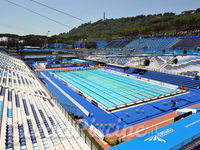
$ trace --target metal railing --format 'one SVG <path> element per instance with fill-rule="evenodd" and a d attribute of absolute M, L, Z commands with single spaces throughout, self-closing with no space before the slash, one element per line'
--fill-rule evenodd
<path fill-rule="evenodd" d="M 103 150 L 103 149 L 96 141 L 83 126 L 74 119 L 72 115 L 70 115 L 60 103 L 55 99 L 53 99 L 55 105 L 56 104 L 57 106 L 62 112 L 71 124 L 75 129 L 79 135 L 83 138 L 84 142 L 88 145 L 91 150 Z"/>

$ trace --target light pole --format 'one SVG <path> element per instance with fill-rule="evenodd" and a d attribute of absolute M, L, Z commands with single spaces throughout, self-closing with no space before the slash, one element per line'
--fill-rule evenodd
<path fill-rule="evenodd" d="M 48 36 L 50 32 L 50 31 L 49 29 L 46 35 L 47 36 L 45 40 L 44 46 L 44 50 L 46 48 L 47 40 Z"/>

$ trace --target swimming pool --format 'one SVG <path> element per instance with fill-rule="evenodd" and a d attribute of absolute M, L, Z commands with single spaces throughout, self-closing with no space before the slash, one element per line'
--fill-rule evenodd
<path fill-rule="evenodd" d="M 99 69 L 95 69 L 91 70 L 65 71 L 54 72 L 52 73 L 61 79 L 74 87 L 80 91 L 94 100 L 98 104 L 107 109 L 116 108 L 133 104 L 144 101 L 146 99 L 150 99 L 178 91 L 177 89 L 173 89 L 144 81 L 136 79 L 131 78 L 117 74 L 109 72 Z"/>

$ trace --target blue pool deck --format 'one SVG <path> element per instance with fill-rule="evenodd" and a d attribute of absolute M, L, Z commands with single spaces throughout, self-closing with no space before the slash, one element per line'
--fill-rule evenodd
<path fill-rule="evenodd" d="M 196 139 L 200 137 L 200 122 L 199 117 L 200 119 L 200 113 L 197 113 L 171 124 L 161 128 L 155 131 L 150 132 L 146 134 L 124 143 L 121 144 L 109 149 L 110 150 L 123 150 L 121 149 L 132 150 L 134 149 L 139 150 L 179 150 L 184 146 Z"/>
<path fill-rule="evenodd" d="M 53 72 L 54 75 L 59 78 L 85 95 L 86 98 L 94 101 L 100 106 L 107 110 L 112 110 L 140 103 L 157 99 L 172 95 L 178 94 L 182 92 L 180 89 L 172 88 L 167 87 L 137 79 L 132 78 L 113 73 L 100 69 L 93 69 L 91 70 L 87 70 L 65 71 L 61 71 Z"/>
<path fill-rule="evenodd" d="M 94 105 L 79 94 L 73 90 L 62 81 L 57 78 L 51 74 L 51 71 L 41 71 L 41 75 L 46 84 L 45 85 L 50 91 L 60 104 L 64 107 L 66 111 L 72 114 L 83 117 L 83 121 L 82 125 L 86 128 L 88 128 L 92 125 L 97 129 L 104 135 L 106 135 L 122 129 L 124 129 L 139 123 L 161 116 L 169 113 L 174 111 L 171 100 L 175 100 L 177 102 L 176 109 L 183 108 L 196 104 L 200 102 L 200 94 L 199 90 L 191 89 L 186 93 L 170 97 L 167 97 L 161 100 L 155 101 L 151 103 L 145 103 L 141 105 L 137 105 L 133 107 L 129 107 L 125 109 L 121 109 L 115 112 L 109 113 L 101 108 Z M 70 99 L 65 95 L 57 88 L 52 83 L 56 84 L 58 86 L 72 98 L 83 107 L 91 114 L 88 116 Z"/>

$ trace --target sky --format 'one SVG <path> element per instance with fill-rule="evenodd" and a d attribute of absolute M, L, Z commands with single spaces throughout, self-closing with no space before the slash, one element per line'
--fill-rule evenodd
<path fill-rule="evenodd" d="M 129 17 L 135 16 L 143 14 L 146 15 L 151 14 L 155 14 L 167 12 L 173 12 L 179 15 L 182 11 L 189 10 L 193 10 L 200 7 L 200 0 L 34 0 L 39 2 L 62 11 L 87 21 L 88 22 L 94 22 L 103 19 L 103 13 L 105 12 L 108 19 L 112 18 Z M 15 3 L 16 3 L 52 19 L 60 22 L 65 25 L 58 24 L 54 22 L 37 15 L 26 10 L 18 7 L 9 3 L 5 0 L 0 0 L 0 33 L 7 33 L 23 35 L 31 34 L 46 35 L 49 31 L 49 36 L 70 31 L 71 29 L 80 25 L 84 23 L 84 22 L 62 14 L 35 3 L 30 0 L 8 0 Z"/>

